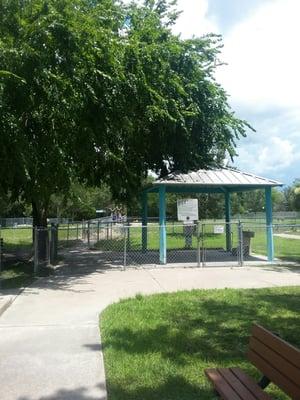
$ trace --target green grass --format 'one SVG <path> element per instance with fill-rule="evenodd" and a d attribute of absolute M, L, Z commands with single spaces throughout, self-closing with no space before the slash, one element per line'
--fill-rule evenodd
<path fill-rule="evenodd" d="M 8 250 L 15 248 L 19 248 L 30 249 L 32 246 L 32 228 L 4 228 L 0 229 L 0 237 L 3 238 L 4 243 L 4 247 Z"/>
<path fill-rule="evenodd" d="M 4 228 L 0 229 L 0 236 L 4 241 L 4 251 L 11 252 L 22 250 L 27 252 L 31 250 L 33 246 L 32 233 L 32 228 L 25 228 Z M 58 236 L 59 243 L 62 245 L 72 245 L 76 244 L 76 240 L 80 240 L 82 236 L 82 229 L 81 225 L 70 224 L 69 227 L 63 225 L 59 227 Z"/>
<path fill-rule="evenodd" d="M 0 274 L 1 284 L 0 289 L 13 289 L 27 286 L 34 281 L 33 264 L 31 263 L 19 262 L 2 270 Z"/>
<path fill-rule="evenodd" d="M 280 229 L 274 229 L 274 245 L 275 257 L 282 260 L 300 262 L 300 239 L 294 239 L 277 237 L 275 233 L 283 233 L 296 234 L 291 230 L 285 230 L 278 228 Z M 257 254 L 266 255 L 266 250 L 267 246 L 265 228 L 255 228 L 255 236 L 252 240 L 252 251 Z"/>
<path fill-rule="evenodd" d="M 300 287 L 286 288 L 247 290 L 197 290 L 186 292 L 148 296 L 139 295 L 134 299 L 124 300 L 107 308 L 100 318 L 109 400 L 203 400 L 216 398 L 208 381 L 204 376 L 204 369 L 217 366 L 221 367 L 238 366 L 258 380 L 259 375 L 256 370 L 245 357 L 251 325 L 255 322 L 281 334 L 284 338 L 300 348 L 299 328 L 300 324 Z M 275 399 L 289 398 L 272 385 L 267 389 Z"/>

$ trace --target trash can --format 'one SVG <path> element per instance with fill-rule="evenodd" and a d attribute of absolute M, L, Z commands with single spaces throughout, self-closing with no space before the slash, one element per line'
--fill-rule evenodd
<path fill-rule="evenodd" d="M 255 235 L 255 232 L 251 231 L 242 231 L 243 247 L 243 252 L 244 256 L 249 256 L 251 253 L 251 237 L 252 239 Z"/>

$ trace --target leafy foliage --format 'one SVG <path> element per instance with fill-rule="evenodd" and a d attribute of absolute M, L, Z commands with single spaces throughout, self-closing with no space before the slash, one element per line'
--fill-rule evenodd
<path fill-rule="evenodd" d="M 288 186 L 284 189 L 284 196 L 285 208 L 290 211 L 300 211 L 300 179 L 295 179 L 295 180 L 292 185 Z"/>
<path fill-rule="evenodd" d="M 45 225 L 51 196 L 68 192 L 71 182 L 77 179 L 91 185 L 108 184 L 114 198 L 128 203 L 151 169 L 161 175 L 173 169 L 187 170 L 219 164 L 226 153 L 235 156 L 235 141 L 246 132 L 247 123 L 236 118 L 227 103 L 226 92 L 213 80 L 221 43 L 220 37 L 213 35 L 187 40 L 173 34 L 170 28 L 178 16 L 173 2 L 146 0 L 142 6 L 132 4 L 125 6 L 113 0 L 2 0 L 0 7 L 0 158 L 8 173 L 1 175 L 0 184 L 2 191 L 10 190 L 14 197 L 21 196 L 32 204 L 35 224 Z"/>
<path fill-rule="evenodd" d="M 109 188 L 103 184 L 100 188 L 96 187 L 87 187 L 78 183 L 72 183 L 70 190 L 66 195 L 52 195 L 50 199 L 49 216 L 57 217 L 66 217 L 76 221 L 96 218 L 96 209 L 103 209 L 108 212 L 114 205 Z"/>

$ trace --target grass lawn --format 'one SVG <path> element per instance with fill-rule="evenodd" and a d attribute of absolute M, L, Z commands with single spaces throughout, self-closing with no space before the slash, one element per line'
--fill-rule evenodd
<path fill-rule="evenodd" d="M 0 236 L 4 241 L 4 252 L 12 253 L 23 252 L 27 253 L 33 250 L 32 228 L 26 227 L 17 228 L 0 228 Z M 82 224 L 72 224 L 68 225 L 59 225 L 58 236 L 59 244 L 62 246 L 71 246 L 76 244 L 81 239 L 82 235 Z"/>
<path fill-rule="evenodd" d="M 251 324 L 257 322 L 274 331 L 293 344 L 300 347 L 299 327 L 300 323 L 300 287 L 248 290 L 198 290 L 149 296 L 145 297 L 140 295 L 135 298 L 122 301 L 107 308 L 101 316 L 101 327 L 109 400 L 202 400 L 216 398 L 203 372 L 205 368 L 217 366 L 239 366 L 254 377 L 259 378 L 257 372 L 245 358 Z M 287 399 L 287 397 L 272 385 L 267 389 L 275 399 Z"/>
<path fill-rule="evenodd" d="M 0 289 L 11 289 L 23 287 L 27 286 L 33 282 L 34 278 L 33 268 L 33 264 L 31 263 L 19 262 L 3 270 L 0 274 L 1 284 Z"/>
<path fill-rule="evenodd" d="M 28 227 L 20 227 L 18 228 L 0 228 L 0 236 L 4 241 L 4 245 L 7 250 L 20 249 L 28 249 L 32 248 L 33 241 L 32 234 L 32 228 Z M 82 235 L 82 224 L 71 224 L 69 225 L 59 225 L 58 237 L 59 241 L 63 241 L 80 239 Z"/>
<path fill-rule="evenodd" d="M 30 249 L 32 246 L 32 228 L 1 228 L 0 231 L 0 237 L 3 238 L 4 242 L 4 247 L 8 250 L 10 250 L 16 248 Z"/>

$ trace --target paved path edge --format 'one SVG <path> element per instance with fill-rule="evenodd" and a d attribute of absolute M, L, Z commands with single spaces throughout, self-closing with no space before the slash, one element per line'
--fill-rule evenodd
<path fill-rule="evenodd" d="M 7 296 L 8 298 L 1 302 L 2 303 L 0 306 L 0 316 L 8 309 L 15 299 L 20 293 L 16 294 L 18 295 L 11 295 Z"/>
<path fill-rule="evenodd" d="M 4 312 L 8 309 L 22 292 L 33 285 L 35 283 L 43 277 L 40 277 L 35 279 L 28 285 L 17 289 L 16 288 L 17 292 L 11 295 L 6 295 L 4 296 L 8 298 L 6 299 L 4 299 L 3 304 L 0 304 L 0 318 Z"/>

